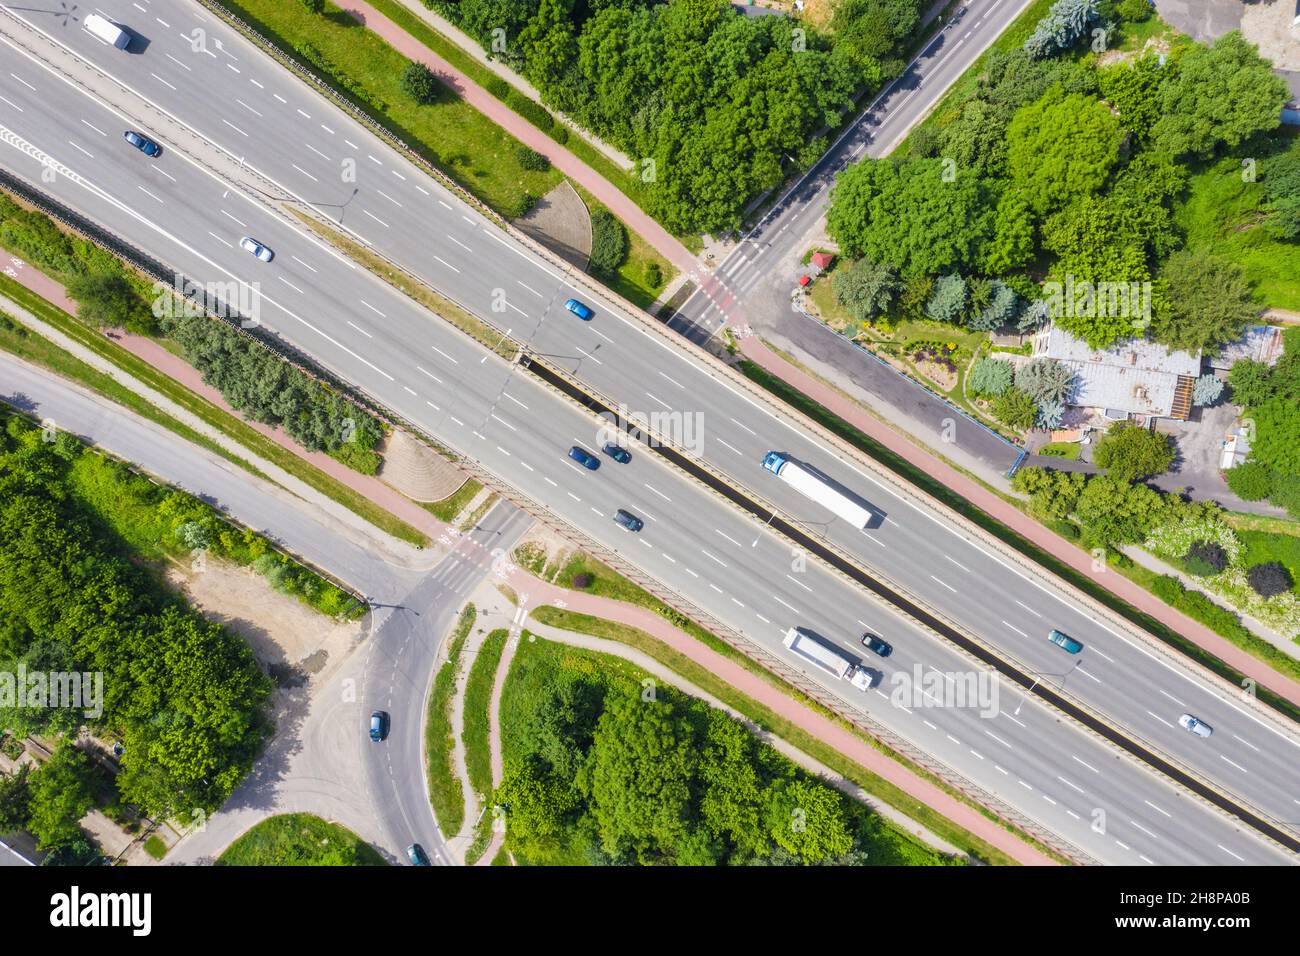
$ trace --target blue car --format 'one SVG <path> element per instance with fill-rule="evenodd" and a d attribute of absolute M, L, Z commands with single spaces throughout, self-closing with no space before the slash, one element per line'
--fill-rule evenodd
<path fill-rule="evenodd" d="M 576 316 L 585 321 L 590 321 L 594 314 L 591 308 L 574 298 L 570 298 L 565 303 L 565 308 Z"/>
<path fill-rule="evenodd" d="M 161 154 L 162 148 L 155 142 L 134 131 L 129 130 L 124 133 L 125 140 L 133 146 L 151 158 L 155 158 Z"/>
<path fill-rule="evenodd" d="M 572 446 L 568 453 L 571 458 L 582 465 L 589 470 L 597 470 L 600 466 L 600 462 L 597 457 L 579 446 Z"/>
<path fill-rule="evenodd" d="M 421 845 L 417 843 L 414 843 L 407 848 L 408 858 L 413 866 L 431 866 L 430 860 Z"/>
<path fill-rule="evenodd" d="M 1081 652 L 1083 646 L 1080 642 L 1058 630 L 1052 629 L 1048 636 L 1048 640 L 1070 653 L 1075 654 Z"/>
<path fill-rule="evenodd" d="M 602 451 L 619 463 L 629 463 L 632 457 L 629 451 L 622 447 L 612 442 L 606 443 L 602 446 Z"/>

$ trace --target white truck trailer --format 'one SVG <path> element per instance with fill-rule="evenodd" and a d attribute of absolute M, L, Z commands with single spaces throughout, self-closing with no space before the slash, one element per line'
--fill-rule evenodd
<path fill-rule="evenodd" d="M 859 529 L 865 529 L 874 517 L 874 513 L 861 505 L 822 478 L 780 453 L 773 451 L 766 454 L 762 462 L 763 467 L 807 497 L 821 505 Z"/>
<path fill-rule="evenodd" d="M 873 677 L 873 673 L 844 652 L 832 645 L 824 642 L 798 628 L 790 628 L 783 642 L 787 648 L 804 660 L 826 673 L 838 679 L 847 679 L 856 687 L 863 690 L 870 689 Z"/>

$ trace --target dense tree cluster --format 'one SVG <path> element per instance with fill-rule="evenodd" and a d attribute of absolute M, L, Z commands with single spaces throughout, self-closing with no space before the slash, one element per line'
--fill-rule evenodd
<path fill-rule="evenodd" d="M 382 435 L 378 421 L 351 401 L 329 390 L 249 337 L 222 322 L 201 317 L 166 320 L 166 330 L 183 349 L 186 359 L 200 371 L 206 383 L 218 389 L 232 406 L 254 420 L 281 427 L 309 451 L 325 451 L 356 470 L 372 475 L 377 470 L 380 458 L 374 450 Z"/>
<path fill-rule="evenodd" d="M 942 860 L 917 846 L 882 838 L 880 821 L 865 808 L 795 767 L 726 714 L 661 687 L 651 694 L 625 678 L 611 679 L 587 661 L 572 669 L 550 666 L 545 657 L 516 662 L 503 707 L 503 725 L 507 727 L 505 776 L 495 800 L 506 808 L 508 841 L 524 859 L 679 865 L 725 864 L 934 863 Z"/>
<path fill-rule="evenodd" d="M 1178 349 L 1213 349 L 1235 337 L 1258 311 L 1254 293 L 1239 267 L 1198 247 L 1180 251 L 1185 239 L 1176 217 L 1189 181 L 1188 165 L 1250 142 L 1272 155 L 1261 162 L 1261 227 L 1276 237 L 1300 236 L 1300 150 L 1262 143 L 1261 135 L 1277 129 L 1286 92 L 1266 61 L 1236 32 L 1207 47 L 1196 45 L 1164 60 L 1150 53 L 1102 66 L 1078 39 L 1093 25 L 1117 16 L 1130 20 L 1150 15 L 1144 4 L 1059 0 L 1024 48 L 986 54 L 977 79 L 912 134 L 908 149 L 894 158 L 865 160 L 842 171 L 832 191 L 827 227 L 845 255 L 895 269 L 907 285 L 888 316 L 900 318 L 912 283 L 931 282 L 921 314 L 978 329 L 1035 327 L 1045 318 L 1040 301 L 1058 325 L 1096 349 L 1142 334 Z M 979 283 L 997 279 L 1018 296 L 1001 295 L 997 309 L 959 305 L 957 279 L 964 280 L 974 304 Z M 1076 303 L 1055 303 L 1052 290 L 1070 283 L 1089 292 Z M 1004 397 L 1006 410 L 1023 420 L 1023 402 Z"/>
<path fill-rule="evenodd" d="M 271 689 L 245 642 L 191 610 L 155 579 L 69 488 L 67 477 L 82 447 L 74 440 L 45 443 L 39 430 L 11 416 L 0 433 L 0 670 L 15 671 L 19 662 L 35 662 L 43 669 L 102 673 L 103 713 L 97 718 L 54 708 L 4 709 L 0 722 L 23 733 L 68 731 L 70 723 L 84 722 L 122 739 L 125 749 L 116 785 L 123 799 L 162 816 L 218 807 L 248 770 L 265 734 L 264 705 Z M 53 774 L 48 766 L 33 777 L 33 807 L 50 816 L 31 823 L 43 842 L 71 837 L 65 822 L 83 805 L 77 755 L 57 755 Z M 43 788 L 62 792 L 58 805 Z"/>
<path fill-rule="evenodd" d="M 747 201 L 784 179 L 783 159 L 787 154 L 801 166 L 810 165 L 828 145 L 818 130 L 837 126 L 856 92 L 899 70 L 919 17 L 917 0 L 853 0 L 839 5 L 831 26 L 837 42 L 788 17 L 745 17 L 718 0 L 425 0 L 480 41 L 491 54 L 511 64 L 539 90 L 543 100 L 635 158 L 641 178 L 650 183 L 651 211 L 673 230 L 695 232 L 734 228 Z"/>
<path fill-rule="evenodd" d="M 1175 455 L 1175 447 L 1170 436 L 1127 422 L 1115 422 L 1096 447 L 1093 456 L 1094 463 L 1105 469 L 1110 476 L 1130 481 L 1149 478 L 1165 472 L 1173 462 Z"/>

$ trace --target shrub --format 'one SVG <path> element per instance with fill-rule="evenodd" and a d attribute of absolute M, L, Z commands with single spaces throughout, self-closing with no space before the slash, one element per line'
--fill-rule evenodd
<path fill-rule="evenodd" d="M 1012 364 L 995 358 L 983 357 L 975 362 L 970 373 L 968 384 L 971 391 L 979 396 L 994 397 L 1002 394 L 1012 387 L 1014 371 Z"/>
<path fill-rule="evenodd" d="M 1010 427 L 1019 430 L 1024 430 L 1033 426 L 1037 413 L 1037 404 L 1032 397 L 1016 387 L 1005 391 L 994 400 L 992 410 L 995 417 Z"/>
<path fill-rule="evenodd" d="M 1152 16 L 1152 6 L 1149 0 L 1121 0 L 1115 7 L 1115 13 L 1124 21 L 1130 23 L 1139 23 L 1147 21 Z"/>
<path fill-rule="evenodd" d="M 869 321 L 889 311 L 899 288 L 899 281 L 892 267 L 863 258 L 851 264 L 847 264 L 836 270 L 831 277 L 832 291 L 837 302 L 847 310 L 859 322 Z"/>
<path fill-rule="evenodd" d="M 1068 396 L 1075 374 L 1061 362 L 1050 358 L 1037 358 L 1023 365 L 1017 371 L 1015 377 L 1015 386 L 1030 396 L 1036 403 L 1055 402 L 1064 402 Z"/>
<path fill-rule="evenodd" d="M 647 264 L 645 274 L 646 284 L 653 289 L 657 289 L 663 284 L 663 277 L 661 268 L 657 262 L 652 261 Z"/>
<path fill-rule="evenodd" d="M 934 321 L 956 323 L 965 311 L 968 299 L 968 289 L 966 280 L 956 273 L 942 276 L 935 280 L 932 293 L 925 307 L 925 316 Z"/>
<path fill-rule="evenodd" d="M 1228 470 L 1225 474 L 1227 486 L 1238 496 L 1247 501 L 1261 500 L 1270 497 L 1274 488 L 1275 478 L 1271 469 L 1257 461 L 1248 460 Z"/>
<path fill-rule="evenodd" d="M 1247 580 L 1254 591 L 1262 597 L 1268 598 L 1289 591 L 1292 585 L 1292 579 L 1290 573 L 1284 565 L 1276 561 L 1254 565 L 1247 570 Z"/>
<path fill-rule="evenodd" d="M 557 122 L 548 132 L 551 137 L 558 143 L 562 145 L 567 144 L 570 135 L 567 127 Z"/>
<path fill-rule="evenodd" d="M 1193 389 L 1193 404 L 1197 406 L 1211 406 L 1217 403 L 1224 391 L 1224 382 L 1212 374 L 1208 374 L 1197 377 Z M 1144 4 L 1146 0 L 1141 0 Z"/>
<path fill-rule="evenodd" d="M 1039 403 L 1037 410 L 1036 423 L 1038 427 L 1047 430 L 1059 429 L 1063 419 L 1065 408 L 1062 402 L 1049 400 L 1049 401 Z"/>
<path fill-rule="evenodd" d="M 518 196 L 510 207 L 505 212 L 507 218 L 512 220 L 522 218 L 528 214 L 535 205 L 537 201 L 537 197 L 528 192 L 523 192 Z"/>
<path fill-rule="evenodd" d="M 546 110 L 534 101 L 520 93 L 512 87 L 507 94 L 506 101 L 507 105 L 541 130 L 550 133 L 556 125 L 553 116 Z"/>
<path fill-rule="evenodd" d="M 1099 441 L 1093 454 L 1093 460 L 1096 465 L 1107 470 L 1110 475 L 1126 480 L 1142 479 L 1163 473 L 1170 467 L 1175 457 L 1175 449 L 1172 439 L 1168 436 L 1128 422 L 1115 422 L 1110 428 L 1106 436 Z"/>
<path fill-rule="evenodd" d="M 519 165 L 526 170 L 544 172 L 551 170 L 551 162 L 545 155 L 527 146 L 521 144 L 516 151 L 516 155 Z"/>
<path fill-rule="evenodd" d="M 1088 25 L 1099 18 L 1099 0 L 1057 0 L 1050 9 L 1047 15 L 1038 22 L 1033 33 L 1023 44 L 1023 48 L 1032 58 L 1037 59 L 1052 55 L 1069 47 L 1086 34 Z"/>
<path fill-rule="evenodd" d="M 1227 552 L 1218 542 L 1208 541 L 1199 541 L 1192 544 L 1184 558 L 1184 564 L 1189 573 L 1203 577 L 1219 573 L 1226 569 L 1230 560 Z"/>
<path fill-rule="evenodd" d="M 508 98 L 511 88 L 508 82 L 499 76 L 492 76 L 486 82 L 485 87 L 489 93 L 498 99 L 505 101 Z"/>
<path fill-rule="evenodd" d="M 596 271 L 608 274 L 615 273 L 625 262 L 628 252 L 628 237 L 625 227 L 612 213 L 604 209 L 599 209 L 591 215 L 592 236 L 591 265 Z"/>
<path fill-rule="evenodd" d="M 438 81 L 430 69 L 422 63 L 411 62 L 407 66 L 402 76 L 401 87 L 404 93 L 420 104 L 430 104 L 436 101 L 438 94 Z"/>
<path fill-rule="evenodd" d="M 572 575 L 570 580 L 570 584 L 573 589 L 580 590 L 584 590 L 589 587 L 594 581 L 594 575 L 586 572 L 583 572 Z"/>
<path fill-rule="evenodd" d="M 302 0 L 302 4 L 310 13 L 318 15 L 324 13 L 325 4 L 325 0 Z"/>

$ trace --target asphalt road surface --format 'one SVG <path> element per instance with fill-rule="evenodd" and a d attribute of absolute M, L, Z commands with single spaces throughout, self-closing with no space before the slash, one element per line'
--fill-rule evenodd
<path fill-rule="evenodd" d="M 937 515 L 846 462 L 697 361 L 505 235 L 191 4 L 153 0 L 142 15 L 133 4 L 104 4 L 111 17 L 151 36 L 129 54 L 104 47 L 74 24 L 59 26 L 53 16 L 39 26 L 199 130 L 202 136 L 293 192 L 344 210 L 345 223 L 388 255 L 606 395 L 624 398 L 633 411 L 668 413 L 667 431 L 724 474 L 909 589 L 1032 673 L 1065 687 L 1098 713 L 1295 831 L 1296 741 L 1221 690 L 1098 621 L 1026 572 L 963 537 Z M 103 103 L 122 95 L 86 72 L 64 78 L 10 44 L 0 48 L 2 165 L 196 279 L 260 283 L 262 322 L 439 439 L 479 462 L 560 519 L 596 538 L 706 611 L 778 654 L 785 629 L 804 625 L 858 654 L 857 636 L 865 627 L 885 634 L 899 650 L 881 669 L 887 680 L 918 665 L 949 673 L 969 673 L 972 662 L 814 562 L 799 570 L 784 543 L 647 453 L 590 474 L 563 456 L 570 444 L 598 448 L 599 424 L 518 369 L 497 360 L 267 209 L 246 180 L 219 171 L 224 160 L 163 112 L 137 106 L 130 120 Z M 900 708 L 827 681 L 841 696 L 1037 822 L 1107 862 L 1224 862 L 1288 859 L 1182 793 L 1115 758 L 1113 751 L 1033 701 L 986 721 L 962 707 Z M 763 453 L 775 447 L 813 464 L 870 501 L 883 522 L 866 533 L 833 518 L 758 467 Z M 141 128 L 164 144 L 164 156 L 151 162 L 120 140 L 123 128 Z M 1050 626 L 1067 630 L 1087 646 L 1076 660 L 1045 641 Z M 1175 726 L 1184 709 L 1216 726 L 1216 737 L 1204 742 Z M 647 518 L 646 531 L 630 537 L 609 520 L 619 506 Z M 237 246 L 249 234 L 277 251 L 271 264 L 259 263 Z M 570 295 L 592 304 L 596 319 L 584 324 L 561 308 Z M 1103 834 L 1087 825 L 1093 808 L 1105 804 L 1111 823 Z M 339 177 L 346 158 L 356 158 L 354 183 Z M 203 51 L 191 45 L 195 28 L 206 30 Z"/>

